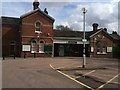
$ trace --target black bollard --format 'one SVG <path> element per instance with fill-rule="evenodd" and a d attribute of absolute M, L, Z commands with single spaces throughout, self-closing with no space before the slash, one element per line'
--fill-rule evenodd
<path fill-rule="evenodd" d="M 24 58 L 26 58 L 26 53 L 24 51 Z"/>
<path fill-rule="evenodd" d="M 14 57 L 13 57 L 15 60 L 15 54 L 14 52 Z"/>
<path fill-rule="evenodd" d="M 3 60 L 5 60 L 5 56 L 3 54 Z"/>
<path fill-rule="evenodd" d="M 34 59 L 36 57 L 36 53 L 34 53 Z"/>

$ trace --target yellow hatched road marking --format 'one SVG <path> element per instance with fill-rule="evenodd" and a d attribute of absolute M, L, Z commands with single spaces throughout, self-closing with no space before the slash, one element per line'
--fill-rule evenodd
<path fill-rule="evenodd" d="M 96 90 L 91 87 L 79 81 L 78 81 L 75 79 L 64 73 L 58 70 L 56 70 L 50 63 L 50 67 L 58 72 L 63 75 L 76 82 L 81 85 L 86 87 L 87 88 L 91 89 L 92 90 Z"/>
<path fill-rule="evenodd" d="M 96 71 L 97 70 L 93 70 L 89 72 L 85 74 L 84 74 L 81 76 L 77 76 L 74 78 L 80 78 L 84 76 L 88 75 Z"/>
<path fill-rule="evenodd" d="M 77 76 L 77 78 L 81 78 L 80 77 L 88 75 L 96 71 L 97 70 L 93 70 L 89 72 L 84 74 L 81 76 Z"/>
<path fill-rule="evenodd" d="M 93 70 L 89 72 L 85 74 L 84 75 L 84 76 L 92 73 L 96 71 L 97 70 Z"/>
<path fill-rule="evenodd" d="M 98 87 L 96 90 L 98 90 L 102 88 L 109 83 L 120 75 L 120 73 L 114 76 L 114 77 L 109 80 L 104 84 Z"/>

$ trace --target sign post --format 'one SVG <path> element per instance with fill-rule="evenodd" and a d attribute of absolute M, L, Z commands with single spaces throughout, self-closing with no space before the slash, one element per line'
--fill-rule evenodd
<path fill-rule="evenodd" d="M 85 38 L 85 13 L 87 12 L 86 8 L 82 8 L 83 16 L 83 63 L 82 68 L 85 68 L 86 62 L 85 47 L 85 43 L 87 40 Z"/>

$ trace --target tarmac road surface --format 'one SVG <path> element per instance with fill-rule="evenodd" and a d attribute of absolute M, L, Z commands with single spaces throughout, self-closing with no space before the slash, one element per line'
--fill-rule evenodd
<path fill-rule="evenodd" d="M 17 58 L 14 60 L 12 60 L 12 58 L 7 60 L 7 59 L 2 61 L 2 88 L 84 88 L 83 86 L 69 79 L 55 71 L 49 67 L 49 65 L 52 61 L 52 58 L 31 58 L 23 59 Z M 88 89 L 83 89 L 86 90 Z"/>

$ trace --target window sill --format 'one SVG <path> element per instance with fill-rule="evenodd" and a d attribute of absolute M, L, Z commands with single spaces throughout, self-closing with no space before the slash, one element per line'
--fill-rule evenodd
<path fill-rule="evenodd" d="M 97 52 L 98 55 L 106 55 L 108 53 L 103 53 Z"/>
<path fill-rule="evenodd" d="M 31 52 L 32 54 L 36 53 L 35 54 L 39 53 L 44 54 L 46 52 L 40 51 L 38 52 Z"/>
<path fill-rule="evenodd" d="M 35 33 L 41 34 L 43 32 L 39 31 L 35 31 Z"/>

